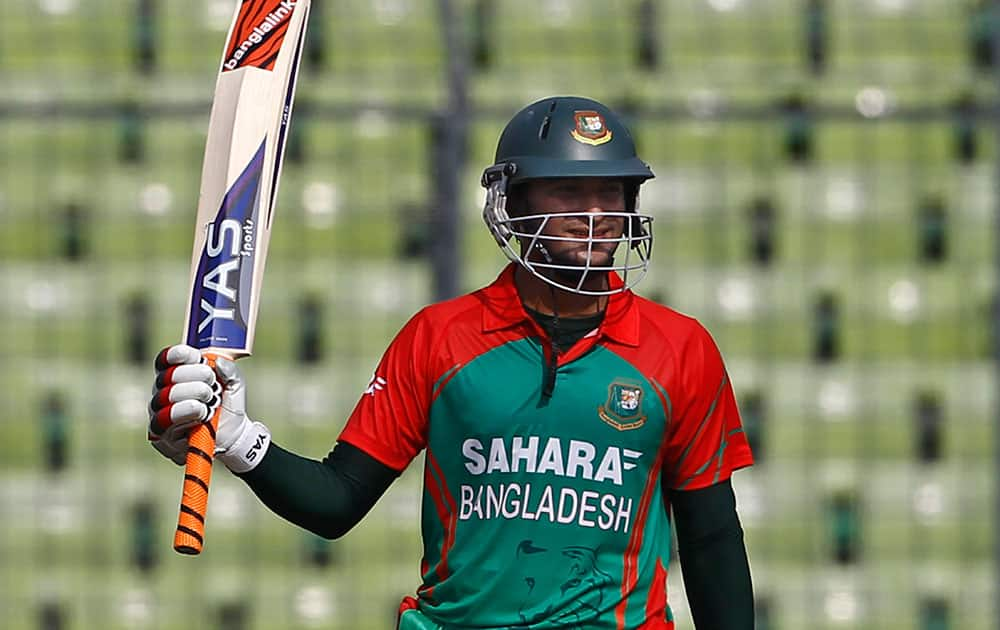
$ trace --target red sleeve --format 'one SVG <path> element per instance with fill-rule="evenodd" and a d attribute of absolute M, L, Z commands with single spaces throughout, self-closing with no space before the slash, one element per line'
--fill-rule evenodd
<path fill-rule="evenodd" d="M 670 489 L 692 490 L 709 486 L 729 478 L 732 472 L 753 463 L 752 455 L 743 429 L 732 386 L 717 347 L 707 330 L 699 324 L 685 345 L 677 367 L 680 372 L 674 392 L 673 412 L 668 431 L 665 471 Z"/>
<path fill-rule="evenodd" d="M 375 370 L 371 381 L 355 407 L 338 439 L 353 445 L 395 470 L 402 471 L 426 445 L 426 432 L 433 379 L 428 369 L 429 326 L 422 310 L 404 326 L 388 347 Z"/>

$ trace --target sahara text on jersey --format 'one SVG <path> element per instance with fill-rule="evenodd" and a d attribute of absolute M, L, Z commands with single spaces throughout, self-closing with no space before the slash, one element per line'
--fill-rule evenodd
<path fill-rule="evenodd" d="M 496 518 L 534 520 L 627 532 L 630 526 L 633 501 L 631 497 L 545 484 L 540 490 L 531 483 L 461 484 L 459 520 L 487 520 Z M 599 458 L 597 447 L 589 442 L 569 439 L 565 445 L 560 438 L 549 437 L 542 448 L 539 436 L 514 436 L 508 443 L 503 437 L 494 437 L 489 442 L 488 452 L 480 439 L 467 438 L 462 445 L 466 471 L 476 476 L 515 473 L 576 478 L 622 486 L 623 472 L 636 468 L 641 452 L 615 446 L 607 447 Z"/>

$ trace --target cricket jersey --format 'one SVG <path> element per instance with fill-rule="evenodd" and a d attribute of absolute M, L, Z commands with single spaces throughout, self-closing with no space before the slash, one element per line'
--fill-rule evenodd
<path fill-rule="evenodd" d="M 666 588 L 672 536 L 665 489 L 699 489 L 729 478 L 732 471 L 753 463 L 729 379 L 715 343 L 698 321 L 626 291 L 610 295 L 600 326 L 558 355 L 551 396 L 542 395 L 552 349 L 544 330 L 526 313 L 514 284 L 515 265 L 510 266 L 489 286 L 456 299 L 425 307 L 403 327 L 386 351 L 339 439 L 354 445 L 395 470 L 403 470 L 422 450 L 426 450 L 421 522 L 423 543 L 422 582 L 415 595 L 421 612 L 443 628 L 502 628 L 673 629 Z M 621 279 L 611 274 L 612 288 L 621 288 Z"/>

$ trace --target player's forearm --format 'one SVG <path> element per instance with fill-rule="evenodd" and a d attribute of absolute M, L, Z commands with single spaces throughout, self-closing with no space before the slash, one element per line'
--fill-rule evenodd
<path fill-rule="evenodd" d="M 322 461 L 305 458 L 272 444 L 260 464 L 247 473 L 240 475 L 262 502 L 278 515 L 329 540 L 343 535 L 362 519 L 399 473 L 387 467 L 357 448 L 345 443 L 338 443 L 332 452 Z"/>
<path fill-rule="evenodd" d="M 732 485 L 728 481 L 705 489 L 688 492 L 671 492 L 678 537 L 679 552 L 686 593 L 697 630 L 752 630 L 754 623 L 754 605 L 752 583 L 742 530 L 736 511 Z"/>
<path fill-rule="evenodd" d="M 686 593 L 697 630 L 752 630 L 754 623 L 754 608 L 752 584 L 741 529 L 721 531 L 719 538 L 702 545 L 687 548 L 680 551 Z"/>

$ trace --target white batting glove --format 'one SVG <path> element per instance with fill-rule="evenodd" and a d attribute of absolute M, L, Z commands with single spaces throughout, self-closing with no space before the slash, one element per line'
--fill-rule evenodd
<path fill-rule="evenodd" d="M 162 350 L 156 361 L 157 374 L 149 407 L 149 422 L 148 439 L 159 452 L 179 465 L 185 464 L 190 431 L 198 424 L 210 420 L 216 409 L 220 410 L 216 436 L 216 456 L 234 472 L 247 472 L 257 465 L 270 443 L 270 433 L 265 425 L 250 421 L 245 411 L 245 385 L 233 361 L 219 358 L 213 371 L 198 349 L 185 345 L 175 345 Z"/>
<path fill-rule="evenodd" d="M 246 389 L 241 373 L 234 362 L 220 357 L 216 362 L 216 373 L 222 384 L 221 411 L 217 433 L 216 455 L 232 472 L 243 473 L 253 469 L 259 463 L 269 447 L 271 439 L 269 430 L 263 423 L 251 421 L 246 414 Z"/>
<path fill-rule="evenodd" d="M 206 364 L 199 350 L 185 345 L 170 346 L 160 352 L 155 362 L 156 374 L 153 386 L 153 394 L 148 407 L 149 423 L 147 437 L 156 450 L 179 465 L 184 465 L 187 451 L 188 434 L 196 424 L 208 420 L 221 401 L 221 387 L 217 382 L 215 372 Z"/>

